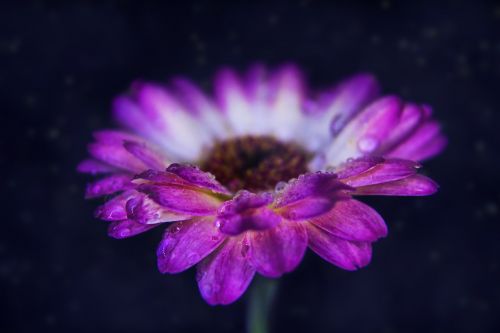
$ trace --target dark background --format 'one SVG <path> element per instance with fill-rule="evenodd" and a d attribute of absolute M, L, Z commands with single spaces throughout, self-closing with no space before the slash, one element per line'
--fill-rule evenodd
<path fill-rule="evenodd" d="M 425 198 L 380 198 L 367 200 L 383 214 L 390 228 L 390 235 L 376 244 L 372 264 L 357 272 L 347 272 L 330 265 L 310 253 L 296 271 L 282 278 L 274 318 L 274 332 L 500 332 L 500 222 L 499 218 L 500 44 L 500 4 L 481 1 L 460 2 L 386 1 L 372 3 L 296 1 L 277 3 L 209 2 L 75 1 L 2 1 L 0 8 L 0 58 L 2 209 L 0 236 L 0 332 L 144 331 L 149 332 L 243 332 L 246 297 L 228 307 L 210 307 L 200 298 L 192 271 L 165 277 L 156 270 L 155 247 L 161 236 L 161 228 L 131 239 L 118 241 L 106 237 L 106 224 L 94 219 L 92 214 L 99 201 L 85 201 L 82 194 L 88 178 L 75 172 L 76 163 L 85 157 L 92 130 L 111 126 L 110 100 L 137 78 L 163 81 L 174 74 L 185 74 L 206 85 L 214 72 L 222 64 L 242 69 L 258 60 L 273 66 L 289 60 L 301 65 L 315 87 L 324 87 L 359 70 L 373 72 L 380 80 L 385 92 L 397 93 L 409 99 L 432 104 L 450 142 L 444 154 L 425 164 L 425 171 L 442 185 L 439 194 Z"/>

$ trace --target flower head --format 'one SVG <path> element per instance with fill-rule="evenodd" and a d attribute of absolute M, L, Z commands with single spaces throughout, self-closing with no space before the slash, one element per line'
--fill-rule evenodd
<path fill-rule="evenodd" d="M 307 91 L 302 76 L 296 67 L 287 65 L 273 72 L 256 65 L 242 77 L 230 69 L 220 70 L 215 81 L 215 98 L 210 98 L 187 79 L 177 78 L 167 87 L 141 82 L 133 84 L 130 93 L 115 99 L 113 114 L 124 130 L 106 130 L 95 133 L 95 142 L 89 145 L 90 158 L 79 165 L 79 172 L 105 175 L 87 186 L 86 198 L 114 195 L 96 210 L 96 217 L 109 222 L 109 235 L 116 238 L 130 237 L 161 225 L 167 226 L 157 251 L 159 270 L 163 273 L 178 273 L 196 265 L 198 286 L 204 299 L 211 304 L 228 304 L 240 298 L 256 273 L 273 279 L 298 267 L 308 247 L 328 262 L 347 270 L 354 270 L 369 264 L 371 257 L 372 243 L 387 234 L 387 226 L 377 211 L 354 198 L 364 195 L 423 196 L 434 193 L 438 186 L 430 179 L 417 173 L 419 162 L 435 155 L 444 148 L 446 141 L 428 106 L 405 102 L 395 96 L 378 97 L 379 89 L 374 77 L 366 74 L 357 75 L 324 92 L 313 94 Z"/>

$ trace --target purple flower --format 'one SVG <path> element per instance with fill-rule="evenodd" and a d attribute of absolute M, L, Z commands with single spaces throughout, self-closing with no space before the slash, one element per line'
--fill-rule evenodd
<path fill-rule="evenodd" d="M 379 96 L 378 84 L 370 74 L 360 74 L 348 79 L 334 87 L 318 94 L 308 92 L 297 67 L 288 65 L 273 71 L 257 65 L 241 76 L 229 69 L 220 70 L 215 80 L 215 97 L 211 98 L 185 78 L 176 78 L 168 87 L 142 82 L 133 83 L 130 94 L 118 97 L 114 104 L 114 117 L 125 130 L 106 130 L 95 133 L 95 142 L 89 145 L 90 158 L 79 165 L 79 172 L 105 175 L 87 186 L 86 197 L 113 196 L 97 209 L 96 217 L 110 222 L 109 235 L 116 238 L 127 238 L 165 223 L 169 223 L 157 251 L 159 270 L 163 273 L 178 273 L 196 265 L 198 286 L 204 299 L 211 304 L 227 304 L 235 301 L 244 293 L 255 273 L 275 278 L 293 270 L 298 266 L 308 248 L 330 263 L 347 270 L 355 270 L 370 263 L 372 243 L 387 234 L 387 226 L 378 212 L 355 198 L 362 195 L 424 196 L 434 193 L 438 187 L 432 180 L 417 173 L 418 163 L 439 153 L 447 143 L 428 106 L 405 102 L 395 96 Z"/>

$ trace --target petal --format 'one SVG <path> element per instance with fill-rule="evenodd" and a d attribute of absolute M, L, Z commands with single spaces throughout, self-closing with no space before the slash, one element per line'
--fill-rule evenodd
<path fill-rule="evenodd" d="M 118 130 L 100 130 L 93 133 L 94 138 L 97 142 L 122 145 L 126 141 L 140 142 L 144 142 L 144 139 L 136 135 L 126 132 Z"/>
<path fill-rule="evenodd" d="M 102 205 L 97 208 L 95 212 L 95 217 L 107 221 L 117 221 L 127 219 L 126 202 L 130 199 L 136 196 L 142 196 L 144 195 L 133 190 L 129 190 L 122 193 L 109 200 Z"/>
<path fill-rule="evenodd" d="M 387 235 L 387 228 L 382 218 L 374 209 L 359 201 L 352 199 L 337 202 L 333 208 L 328 212 L 324 214 L 308 220 L 309 222 L 333 235 L 346 240 L 355 241 L 367 241 L 372 242 Z"/>
<path fill-rule="evenodd" d="M 420 166 L 417 162 L 398 159 L 388 159 L 373 157 L 364 157 L 349 162 L 341 166 L 335 171 L 339 177 L 339 180 L 352 187 L 357 187 L 378 184 L 402 179 L 416 174 L 417 170 Z"/>
<path fill-rule="evenodd" d="M 243 235 L 239 237 L 231 237 L 213 253 L 199 264 L 197 268 L 197 280 L 199 288 L 203 298 L 211 305 L 222 304 L 228 304 L 234 302 L 244 293 L 251 281 L 255 273 L 255 269 L 252 267 L 247 258 L 249 246 L 247 241 Z"/>
<path fill-rule="evenodd" d="M 236 235 L 248 230 L 262 230 L 274 227 L 281 221 L 281 217 L 275 213 L 267 206 L 273 201 L 273 197 L 271 193 L 264 193 L 256 194 L 246 191 L 241 191 L 231 200 L 227 200 L 221 207 L 217 215 L 216 223 L 222 232 L 229 235 Z"/>
<path fill-rule="evenodd" d="M 108 234 L 109 236 L 117 239 L 128 238 L 147 231 L 153 228 L 159 224 L 151 225 L 141 224 L 135 221 L 126 219 L 126 220 L 115 221 L 110 224 L 108 228 Z"/>
<path fill-rule="evenodd" d="M 169 163 L 165 157 L 161 156 L 161 154 L 149 148 L 146 144 L 132 141 L 125 141 L 123 145 L 125 149 L 139 160 L 141 161 L 149 168 L 160 170 L 164 169 Z"/>
<path fill-rule="evenodd" d="M 185 106 L 195 112 L 200 118 L 200 122 L 205 125 L 208 131 L 218 139 L 223 139 L 227 137 L 228 131 L 224 116 L 221 112 L 207 96 L 194 84 L 187 79 L 179 77 L 173 80 L 172 83 Z"/>
<path fill-rule="evenodd" d="M 438 186 L 434 181 L 429 178 L 422 175 L 417 174 L 403 179 L 390 182 L 359 187 L 358 186 L 353 194 L 356 195 L 370 195 L 405 196 L 425 196 L 433 194 L 437 192 Z"/>
<path fill-rule="evenodd" d="M 355 270 L 365 266 L 370 262 L 372 253 L 371 248 L 371 243 L 367 242 L 358 242 L 348 241 L 337 237 L 309 223 L 307 229 L 309 248 L 325 260 L 337 266 L 346 270 Z"/>
<path fill-rule="evenodd" d="M 222 243 L 226 237 L 214 226 L 214 217 L 202 217 L 172 224 L 165 232 L 157 251 L 158 267 L 161 273 L 177 273 L 186 270 L 197 263 L 208 255 Z"/>
<path fill-rule="evenodd" d="M 347 124 L 339 134 L 325 150 L 327 163 L 332 166 L 340 164 L 348 159 L 370 154 L 377 150 L 388 136 L 399 120 L 402 108 L 402 104 L 399 98 L 392 96 L 381 98 L 372 103 Z"/>
<path fill-rule="evenodd" d="M 378 83 L 373 75 L 369 74 L 359 74 L 343 81 L 331 90 L 323 93 L 319 97 L 319 101 L 313 104 L 312 110 L 308 115 L 308 121 L 304 124 L 307 129 L 303 132 L 308 134 L 306 140 L 310 149 L 314 150 L 318 148 L 321 144 L 325 144 L 332 136 L 336 136 L 355 115 L 364 107 L 378 96 L 380 90 Z"/>
<path fill-rule="evenodd" d="M 292 220 L 297 220 L 312 217 L 326 212 L 339 200 L 347 198 L 347 192 L 350 188 L 338 180 L 336 175 L 332 173 L 320 172 L 301 175 L 298 179 L 290 181 L 278 194 L 274 204 L 280 214 L 286 218 Z"/>
<path fill-rule="evenodd" d="M 441 152 L 445 148 L 447 141 L 445 137 L 441 133 L 440 125 L 434 121 L 429 121 L 422 125 L 409 137 L 403 142 L 387 153 L 388 156 L 393 157 L 415 160 L 419 161 L 427 159 Z"/>
<path fill-rule="evenodd" d="M 260 274 L 269 277 L 278 277 L 295 269 L 301 261 L 307 248 L 307 234 L 306 229 L 302 223 L 291 222 L 285 220 L 274 228 L 263 231 L 257 231 L 249 232 L 248 236 L 250 247 L 250 259 L 253 265 Z"/>
<path fill-rule="evenodd" d="M 167 222 L 179 221 L 188 219 L 192 217 L 190 214 L 183 214 L 170 211 L 159 205 L 145 195 L 141 193 L 138 195 L 131 198 L 126 202 L 127 218 L 142 224 L 155 224 Z"/>
<path fill-rule="evenodd" d="M 115 143 L 101 142 L 97 142 L 89 145 L 88 148 L 90 154 L 95 158 L 103 162 L 105 162 L 115 167 L 119 168 L 135 173 L 148 169 L 148 167 L 134 156 L 127 151 L 125 149 L 122 144 Z"/>
<path fill-rule="evenodd" d="M 195 186 L 202 188 L 208 189 L 215 193 L 226 194 L 231 194 L 228 190 L 217 181 L 213 175 L 207 172 L 202 171 L 198 167 L 191 165 L 184 165 L 173 163 L 165 170 L 178 176 L 187 182 Z"/>
<path fill-rule="evenodd" d="M 137 190 L 148 195 L 152 199 L 159 204 L 171 211 L 181 213 L 186 213 L 195 216 L 209 215 L 215 213 L 216 209 L 223 203 L 219 199 L 212 195 L 193 187 L 166 184 L 160 185 L 141 184 L 137 188 Z"/>
<path fill-rule="evenodd" d="M 239 135 L 251 133 L 251 129 L 253 126 L 254 119 L 250 109 L 251 107 L 243 87 L 241 80 L 233 70 L 227 68 L 223 68 L 217 74 L 215 80 L 215 92 L 217 101 L 220 108 L 226 116 L 231 129 L 234 134 Z"/>
<path fill-rule="evenodd" d="M 101 173 L 109 173 L 116 172 L 119 170 L 114 167 L 106 163 L 101 162 L 94 159 L 86 159 L 79 163 L 77 167 L 77 171 L 83 173 L 88 173 L 94 175 Z"/>
<path fill-rule="evenodd" d="M 292 64 L 287 64 L 273 73 L 269 81 L 270 89 L 269 114 L 263 119 L 268 121 L 273 135 L 283 140 L 290 140 L 295 138 L 298 129 L 305 118 L 302 109 L 305 93 L 304 80 L 301 72 L 298 67 Z"/>
<path fill-rule="evenodd" d="M 132 188 L 131 176 L 127 174 L 115 174 L 110 176 L 100 179 L 91 183 L 87 185 L 85 196 L 87 199 L 115 193 L 115 192 Z"/>

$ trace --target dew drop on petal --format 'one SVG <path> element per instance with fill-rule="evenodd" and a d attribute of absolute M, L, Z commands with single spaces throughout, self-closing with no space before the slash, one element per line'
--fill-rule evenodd
<path fill-rule="evenodd" d="M 281 192 L 287 185 L 287 183 L 283 181 L 278 182 L 275 186 L 275 191 L 277 192 Z"/>
<path fill-rule="evenodd" d="M 370 137 L 366 137 L 361 139 L 360 139 L 357 144 L 358 149 L 362 152 L 365 153 L 370 153 L 377 149 L 379 142 L 376 138 Z"/>

